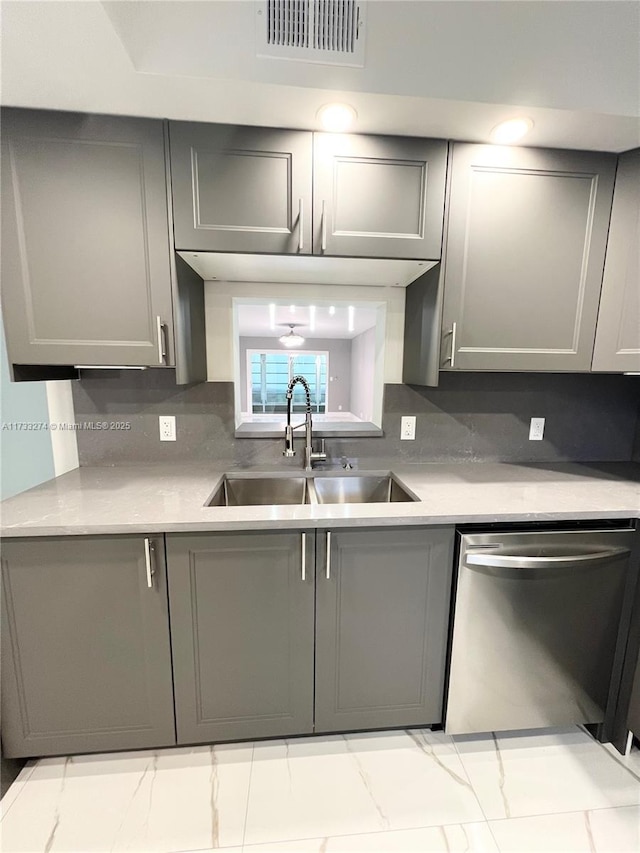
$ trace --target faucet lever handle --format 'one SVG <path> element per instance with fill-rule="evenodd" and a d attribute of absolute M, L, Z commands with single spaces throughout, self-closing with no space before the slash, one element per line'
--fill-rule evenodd
<path fill-rule="evenodd" d="M 312 447 L 311 452 L 311 459 L 314 461 L 322 462 L 326 461 L 325 443 L 325 439 L 320 439 L 320 448 L 318 451 L 314 451 Z"/>

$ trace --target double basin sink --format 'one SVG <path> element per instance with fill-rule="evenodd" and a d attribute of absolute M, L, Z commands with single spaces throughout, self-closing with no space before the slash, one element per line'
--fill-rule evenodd
<path fill-rule="evenodd" d="M 365 474 L 338 476 L 295 476 L 281 477 L 224 475 L 221 482 L 205 506 L 222 507 L 285 505 L 351 504 L 409 502 L 418 500 L 391 474 Z"/>

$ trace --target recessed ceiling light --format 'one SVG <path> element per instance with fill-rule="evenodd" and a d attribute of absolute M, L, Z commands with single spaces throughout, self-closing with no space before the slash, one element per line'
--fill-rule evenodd
<path fill-rule="evenodd" d="M 534 123 L 530 118 L 524 117 L 519 117 L 504 121 L 494 127 L 491 133 L 491 141 L 497 144 L 509 144 L 518 140 L 528 133 L 533 127 Z"/>
<path fill-rule="evenodd" d="M 354 108 L 347 104 L 335 103 L 322 106 L 317 114 L 324 129 L 330 132 L 344 132 L 349 129 L 358 116 Z"/>
<path fill-rule="evenodd" d="M 336 309 L 333 305 L 329 307 L 329 313 L 331 316 L 335 315 Z"/>

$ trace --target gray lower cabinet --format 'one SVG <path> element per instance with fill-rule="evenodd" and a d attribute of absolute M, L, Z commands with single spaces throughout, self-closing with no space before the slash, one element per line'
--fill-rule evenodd
<path fill-rule="evenodd" d="M 178 742 L 189 743 L 307 733 L 313 732 L 314 568 L 313 550 L 315 537 L 313 532 L 182 534 L 167 535 L 167 546 Z"/>
<path fill-rule="evenodd" d="M 309 254 L 311 250 L 312 138 L 311 132 L 199 123 L 169 122 L 175 245 L 178 250 Z"/>
<path fill-rule="evenodd" d="M 421 259 L 439 259 L 441 254 L 447 149 L 446 141 L 428 139 L 322 133 L 314 133 L 314 253 L 341 256 Z"/>
<path fill-rule="evenodd" d="M 2 266 L 3 306 L 9 361 L 19 365 L 99 365 L 161 366 L 173 364 L 173 326 L 163 122 L 156 120 L 12 109 L 2 111 Z"/>
<path fill-rule="evenodd" d="M 2 738 L 5 757 L 52 755 L 294 735 L 343 730 L 426 725 L 441 722 L 452 566 L 453 528 L 387 528 L 380 530 L 288 531 L 166 535 L 166 563 L 163 537 L 121 536 L 49 537 L 4 541 L 2 556 Z"/>
<path fill-rule="evenodd" d="M 564 151 L 455 143 L 453 147 L 444 283 L 442 362 L 443 369 L 513 371 L 590 371 L 613 192 L 616 155 L 574 151 Z"/>
<path fill-rule="evenodd" d="M 163 537 L 150 540 L 151 576 L 147 571 L 144 536 L 87 536 L 4 541 L 2 547 L 2 730 L 3 754 L 8 757 L 49 755 L 166 746 L 175 742 L 168 613 Z"/>
<path fill-rule="evenodd" d="M 592 369 L 596 371 L 640 371 L 640 148 L 620 155 L 618 164 L 597 327 Z"/>
<path fill-rule="evenodd" d="M 335 731 L 365 728 L 429 725 L 442 721 L 446 647 L 448 629 L 454 534 L 453 528 L 385 528 L 380 530 L 337 530 L 317 533 L 316 630 L 316 731 Z"/>

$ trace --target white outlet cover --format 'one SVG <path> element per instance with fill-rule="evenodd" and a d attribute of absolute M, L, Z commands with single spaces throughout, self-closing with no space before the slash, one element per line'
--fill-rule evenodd
<path fill-rule="evenodd" d="M 176 441 L 176 420 L 175 416 L 159 416 L 159 432 L 161 441 Z"/>
<path fill-rule="evenodd" d="M 416 416 L 403 416 L 401 419 L 401 432 L 400 436 L 401 440 L 415 440 L 416 420 Z"/>
<path fill-rule="evenodd" d="M 543 440 L 545 423 L 545 418 L 531 418 L 530 423 L 529 440 Z"/>

